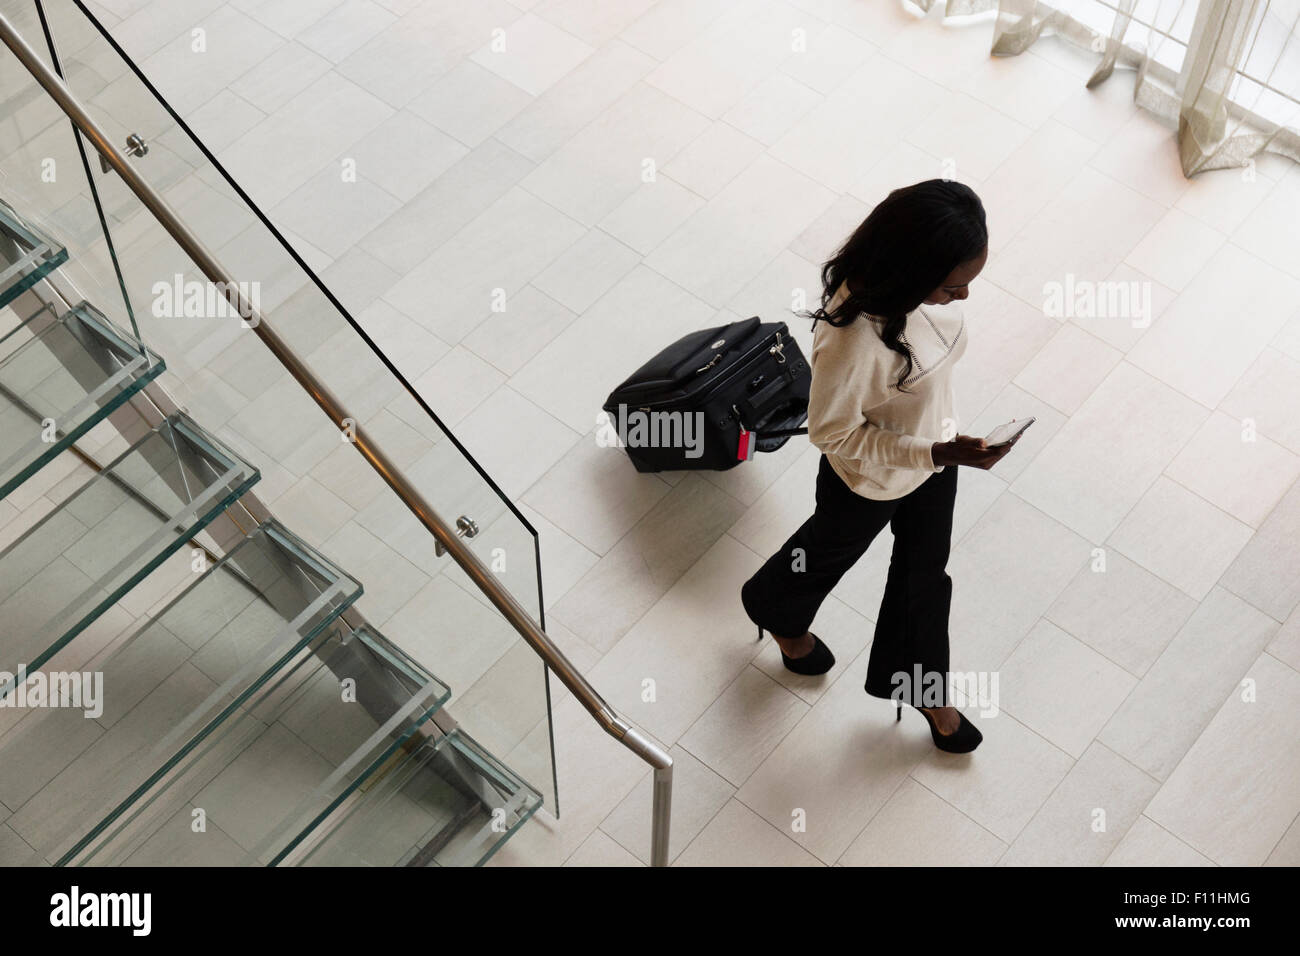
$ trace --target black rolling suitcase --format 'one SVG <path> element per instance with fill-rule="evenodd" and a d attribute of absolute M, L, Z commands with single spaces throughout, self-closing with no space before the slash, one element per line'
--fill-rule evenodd
<path fill-rule="evenodd" d="M 792 435 L 804 434 L 811 378 L 810 366 L 783 322 L 764 323 L 757 317 L 693 333 L 674 342 L 635 372 L 608 396 L 598 436 L 602 444 L 622 446 L 639 472 L 730 469 L 759 451 L 766 452 L 780 448 Z"/>

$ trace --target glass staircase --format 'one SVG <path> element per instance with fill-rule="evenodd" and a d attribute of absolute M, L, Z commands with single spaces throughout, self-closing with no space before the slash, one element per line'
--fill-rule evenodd
<path fill-rule="evenodd" d="M 465 866 L 494 852 L 539 809 L 542 798 L 461 730 L 455 731 L 394 753 L 385 767 L 329 818 L 321 821 L 309 840 L 302 843 L 293 863 L 312 866 Z M 272 862 L 279 865 L 289 854 L 283 853 Z"/>
<path fill-rule="evenodd" d="M 397 363 L 382 351 L 80 1 L 0 0 L 0 435 L 0 866 L 29 857 L 52 865 L 473 866 L 485 863 L 540 810 L 559 816 L 549 668 L 606 731 L 654 768 L 655 861 L 665 863 L 672 759 L 610 708 L 545 634 L 537 531 L 429 407 Z"/>
<path fill-rule="evenodd" d="M 88 627 L 258 481 L 259 474 L 180 414 L 164 420 L 42 518 L 0 554 L 0 619 L 5 622 L 6 637 L 0 638 L 0 669 L 14 675 L 22 666 L 34 671 Z"/>
<path fill-rule="evenodd" d="M 0 699 L 30 712 L 0 739 L 0 802 L 15 811 L 6 824 L 45 859 L 58 865 L 280 865 L 295 861 L 346 860 L 357 865 L 476 865 L 486 860 L 542 804 L 542 796 L 459 730 L 430 730 L 430 720 L 450 698 L 450 689 L 370 626 L 351 627 L 341 618 L 362 593 L 362 585 L 271 518 L 254 526 L 217 560 L 196 538 L 259 482 L 259 470 L 181 412 L 165 418 L 69 492 L 0 553 Z M 0 339 L 3 400 L 4 496 L 8 497 L 154 380 L 165 368 L 162 360 L 84 301 L 59 316 L 46 304 Z M 76 707 L 29 708 L 33 676 L 175 554 L 187 546 L 193 556 L 193 580 L 124 636 L 113 637 L 83 673 L 110 690 L 97 705 L 81 685 Z M 30 258 L 8 276 L 14 288 L 35 289 L 48 259 Z M 402 852 L 367 835 L 372 831 L 406 835 Z M 17 234 L 37 235 L 7 206 L 5 223 Z"/>
<path fill-rule="evenodd" d="M 50 307 L 42 307 L 36 316 L 6 331 L 0 342 L 0 431 L 7 439 L 0 458 L 0 499 L 96 426 L 164 370 L 164 362 L 131 336 L 119 329 L 87 303 L 81 303 L 59 318 Z"/>
<path fill-rule="evenodd" d="M 112 283 L 94 281 L 95 268 L 64 276 L 79 263 L 50 227 L 24 215 L 22 183 L 1 176 L 0 223 L 0 510 L 0 680 L 0 821 L 42 860 L 55 865 L 481 865 L 543 804 L 543 795 L 462 731 L 444 709 L 452 694 L 447 685 L 354 611 L 363 584 L 278 521 L 250 493 L 264 476 L 256 458 L 278 433 L 296 449 L 314 440 L 302 417 L 262 418 L 236 448 L 167 400 L 164 357 L 145 346 L 129 303 L 113 306 Z M 127 330 L 78 293 L 87 283 L 132 326 Z"/>
<path fill-rule="evenodd" d="M 543 797 L 459 730 L 431 731 L 428 723 L 450 697 L 450 689 L 370 626 L 353 628 L 341 619 L 361 594 L 363 586 L 273 519 L 256 524 L 217 560 L 196 538 L 258 483 L 260 471 L 181 412 L 165 418 L 67 494 L 0 553 L 0 696 L 30 713 L 0 739 L 0 767 L 25 771 L 0 775 L 0 802 L 15 811 L 6 824 L 48 861 L 60 865 L 263 865 L 330 858 L 362 865 L 479 864 L 488 858 L 540 805 Z M 21 487 L 161 374 L 165 362 L 84 301 L 59 316 L 46 304 L 0 339 L 0 387 L 3 391 L 4 498 Z M 125 636 L 116 636 L 81 672 L 110 690 L 97 704 L 84 692 L 72 707 L 27 708 L 33 676 L 182 548 L 193 554 L 193 580 Z M 50 259 L 29 257 L 8 274 L 11 288 L 35 289 Z M 370 829 L 409 836 L 403 853 L 369 839 Z M 7 206 L 5 223 L 14 234 L 38 235 Z"/>
<path fill-rule="evenodd" d="M 68 252 L 40 230 L 21 219 L 7 203 L 0 199 L 0 307 L 9 304 L 67 260 Z"/>

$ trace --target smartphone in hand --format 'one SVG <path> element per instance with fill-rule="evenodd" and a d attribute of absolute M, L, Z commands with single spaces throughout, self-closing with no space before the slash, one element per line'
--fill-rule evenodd
<path fill-rule="evenodd" d="M 999 426 L 992 431 L 985 439 L 986 447 L 993 448 L 1007 444 L 1020 436 L 1036 420 L 1033 416 L 1022 420 L 1015 420 Z"/>

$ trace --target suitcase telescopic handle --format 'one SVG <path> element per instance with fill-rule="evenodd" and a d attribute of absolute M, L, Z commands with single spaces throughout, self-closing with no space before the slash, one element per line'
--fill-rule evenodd
<path fill-rule="evenodd" d="M 806 426 L 797 428 L 772 430 L 768 431 L 760 431 L 755 433 L 756 439 L 764 439 L 788 437 L 807 435 L 809 430 Z"/>
<path fill-rule="evenodd" d="M 785 397 L 789 387 L 788 381 L 783 375 L 775 379 L 754 394 L 745 398 L 738 404 L 744 409 L 745 417 L 752 421 L 757 421 L 770 412 L 780 406 Z"/>
<path fill-rule="evenodd" d="M 790 437 L 808 434 L 808 427 L 765 430 L 757 430 L 753 432 L 756 439 L 761 439 Z M 738 423 L 742 429 L 749 430 L 745 424 L 744 417 L 737 406 L 733 404 L 732 409 Z"/>

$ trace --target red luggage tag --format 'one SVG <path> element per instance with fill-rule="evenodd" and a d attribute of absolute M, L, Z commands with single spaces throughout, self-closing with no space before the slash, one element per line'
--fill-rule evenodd
<path fill-rule="evenodd" d="M 743 461 L 749 460 L 753 457 L 755 442 L 754 433 L 747 430 L 742 426 L 740 431 L 737 456 L 738 460 Z"/>

